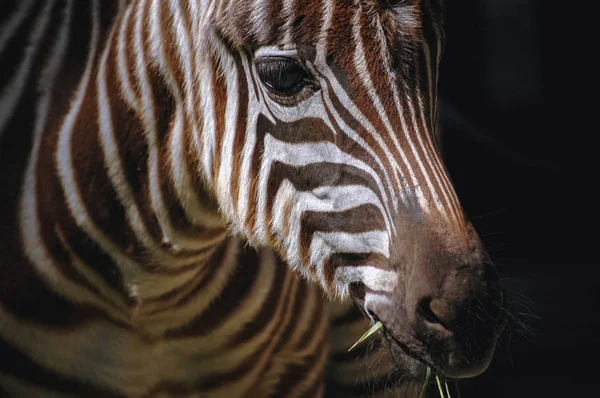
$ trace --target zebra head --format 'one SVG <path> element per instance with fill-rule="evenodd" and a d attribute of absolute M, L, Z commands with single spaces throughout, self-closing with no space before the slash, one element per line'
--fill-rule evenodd
<path fill-rule="evenodd" d="M 425 362 L 449 377 L 468 377 L 481 373 L 490 362 L 496 339 L 495 330 L 499 321 L 501 295 L 495 271 L 486 256 L 482 243 L 463 213 L 434 140 L 438 64 L 442 47 L 441 6 L 432 0 L 385 1 L 381 0 L 252 0 L 215 2 L 212 13 L 202 88 L 212 87 L 213 96 L 205 96 L 201 106 L 219 116 L 204 120 L 202 171 L 234 229 L 254 244 L 274 246 L 290 266 L 321 286 L 331 297 L 351 297 L 373 321 L 382 321 L 391 352 L 401 366 L 422 370 Z M 211 133 L 223 130 L 223 137 Z"/>

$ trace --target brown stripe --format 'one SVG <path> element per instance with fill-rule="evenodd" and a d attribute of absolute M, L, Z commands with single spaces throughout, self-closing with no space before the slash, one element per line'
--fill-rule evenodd
<path fill-rule="evenodd" d="M 62 118 L 51 118 L 52 124 L 43 138 L 37 170 L 38 210 L 43 242 L 58 266 L 57 270 L 70 280 L 96 292 L 70 265 L 70 253 L 63 245 L 62 239 L 67 241 L 72 234 L 77 235 L 80 245 L 76 247 L 86 261 L 89 261 L 95 271 L 109 283 L 119 290 L 120 279 L 119 272 L 113 266 L 111 260 L 105 264 L 98 261 L 104 259 L 101 252 L 99 257 L 92 255 L 98 253 L 98 249 L 76 225 L 66 204 L 61 185 L 57 177 L 58 173 L 56 169 L 55 155 L 57 148 L 58 132 L 61 126 Z M 89 177 L 98 173 L 99 179 L 104 176 L 101 157 L 97 158 L 100 162 L 100 167 L 96 169 L 87 162 L 94 162 L 93 155 L 99 156 L 97 136 L 97 119 L 94 84 L 91 80 L 82 109 L 88 109 L 90 120 L 84 120 L 79 118 L 75 121 L 71 151 L 74 163 L 81 161 L 81 169 L 73 170 L 76 181 L 80 174 L 84 174 L 93 188 L 103 189 L 107 184 L 102 183 L 102 188 L 94 184 L 99 181 Z M 64 97 L 57 95 L 56 104 L 60 104 L 60 108 L 55 108 L 58 115 L 63 113 L 72 94 L 70 92 Z M 83 33 L 78 38 L 86 43 L 91 39 L 89 26 L 85 32 L 73 32 L 74 34 Z M 84 15 L 79 15 L 83 20 L 91 14 L 89 7 Z M 85 186 L 81 191 L 84 201 L 88 192 Z M 115 216 L 120 216 L 117 209 Z M 57 235 L 58 230 L 63 235 Z M 103 199 L 99 198 L 101 205 Z M 81 52 L 81 47 L 76 49 Z M 79 150 L 75 150 L 79 144 Z"/>
<path fill-rule="evenodd" d="M 276 343 L 281 338 L 281 334 L 284 329 L 283 319 L 288 315 L 296 299 L 296 295 L 292 294 L 294 287 L 298 282 L 293 274 L 289 283 L 282 287 L 289 288 L 280 293 L 274 294 L 269 301 L 274 304 L 268 309 L 272 311 L 269 317 L 265 316 L 264 311 L 259 314 L 258 318 L 247 324 L 245 329 L 233 339 L 234 345 L 247 341 L 251 338 L 247 332 L 251 332 L 252 335 L 262 332 L 267 325 L 274 322 L 278 327 L 275 328 L 273 334 L 253 354 L 246 358 L 233 370 L 210 378 L 207 382 L 203 383 L 203 390 L 208 391 L 225 385 L 229 382 L 236 380 L 255 369 L 256 367 L 263 359 L 272 357 Z M 269 366 L 269 361 L 266 361 L 258 377 L 262 377 Z M 285 267 L 276 267 L 283 270 L 282 274 L 289 272 Z M 283 283 L 275 283 L 274 286 L 279 286 L 284 285 Z"/>
<path fill-rule="evenodd" d="M 51 391 L 55 394 L 59 394 L 83 396 L 93 398 L 114 398 L 121 397 L 125 398 L 125 395 L 120 393 L 88 382 L 84 382 L 76 379 L 45 368 L 39 365 L 34 361 L 23 353 L 16 349 L 0 338 L 0 373 L 8 374 L 18 379 L 24 384 L 32 384 Z"/>
<path fill-rule="evenodd" d="M 288 365 L 285 371 L 280 378 L 280 380 L 273 396 L 278 397 L 289 397 L 308 376 L 317 372 L 320 373 L 316 378 L 315 385 L 309 387 L 304 396 L 309 397 L 313 397 L 316 395 L 308 395 L 313 388 L 322 382 L 324 374 L 324 367 L 326 360 L 319 364 L 321 357 L 327 349 L 329 335 L 325 333 L 317 337 L 318 342 L 313 353 L 302 359 L 303 364 L 293 363 Z M 305 341 L 309 342 L 311 336 L 306 336 Z M 317 314 L 322 314 L 322 312 L 316 311 Z"/>
<path fill-rule="evenodd" d="M 11 261 L 2 262 L 0 269 L 3 273 L 0 294 L 0 301 L 3 308 L 21 321 L 31 323 L 33 327 L 44 327 L 59 331 L 70 332 L 93 321 L 107 317 L 94 307 L 76 304 L 56 294 L 41 277 L 29 262 L 19 257 L 11 257 Z"/>
<path fill-rule="evenodd" d="M 219 295 L 206 310 L 187 325 L 182 328 L 169 332 L 168 336 L 177 338 L 188 337 L 196 335 L 207 335 L 216 329 L 232 315 L 239 308 L 239 304 L 246 299 L 258 275 L 258 256 L 250 250 L 239 255 L 235 271 L 230 275 L 224 288 Z"/>
<path fill-rule="evenodd" d="M 291 25 L 292 27 L 291 34 L 293 43 L 315 43 L 319 41 L 322 27 L 322 19 L 323 0 L 318 1 L 314 0 L 304 1 L 298 0 L 293 3 L 296 7 L 294 14 L 294 19 Z M 281 37 L 283 37 L 283 32 L 281 32 Z"/>
<path fill-rule="evenodd" d="M 392 160 L 392 162 L 385 156 L 381 156 L 382 150 L 380 146 L 366 129 L 363 124 L 356 119 L 341 102 L 332 89 L 328 88 L 329 97 L 334 108 L 346 125 L 365 141 L 382 165 L 383 169 L 377 164 L 370 153 L 355 141 L 342 132 L 336 136 L 336 144 L 340 149 L 346 153 L 351 153 L 353 157 L 372 167 L 382 180 L 386 193 L 390 196 L 396 192 L 396 187 L 387 186 L 383 171 L 387 171 L 389 176 L 392 181 L 394 180 L 394 169 L 400 166 L 401 172 L 400 179 L 404 175 L 408 176 L 407 168 L 402 163 Z M 335 121 L 333 122 L 335 130 L 342 130 Z"/>
<path fill-rule="evenodd" d="M 33 270 L 29 267 L 20 267 L 21 263 L 27 261 L 22 257 L 19 226 L 20 198 L 23 177 L 32 146 L 34 121 L 36 116 L 36 104 L 39 94 L 38 80 L 42 69 L 46 63 L 47 50 L 57 33 L 51 22 L 32 65 L 32 69 L 14 113 L 7 120 L 7 124 L 4 130 L 0 132 L 0 181 L 2 181 L 2 205 L 0 212 L 0 298 L 20 288 Z M 44 5 L 38 2 L 38 10 L 34 5 L 28 17 L 24 20 L 0 55 L 0 87 L 4 88 L 13 79 L 24 52 L 28 47 L 27 43 L 32 26 Z M 12 11 L 6 10 L 2 16 L 8 18 L 12 16 Z M 17 1 L 12 6 L 18 6 Z"/>
<path fill-rule="evenodd" d="M 336 135 L 327 126 L 323 120 L 319 118 L 305 117 L 299 120 L 291 122 L 285 122 L 278 120 L 273 123 L 265 116 L 261 114 L 258 118 L 256 127 L 257 135 L 257 140 L 263 141 L 266 135 L 270 135 L 278 140 L 289 143 L 320 142 L 324 141 L 333 143 L 336 142 Z"/>
<path fill-rule="evenodd" d="M 376 230 L 385 231 L 385 221 L 380 210 L 377 206 L 370 204 L 365 204 L 344 211 L 336 212 L 324 212 L 308 211 L 304 212 L 301 218 L 302 219 L 303 233 L 310 234 L 311 237 L 314 232 L 346 232 L 352 234 L 356 234 Z"/>
<path fill-rule="evenodd" d="M 207 271 L 204 277 L 188 294 L 182 296 L 174 305 L 177 306 L 183 306 L 192 301 L 197 295 L 201 293 L 206 286 L 212 281 L 219 271 L 219 266 L 220 266 L 228 246 L 228 242 L 224 242 L 216 250 L 210 260 L 203 264 Z M 189 323 L 178 329 L 170 330 L 165 334 L 165 337 L 170 338 L 175 338 L 191 336 L 199 334 L 198 330 L 202 331 L 205 326 L 200 321 L 203 314 L 200 314 Z M 162 311 L 160 310 L 150 312 L 150 314 Z"/>
<path fill-rule="evenodd" d="M 173 397 L 182 398 L 187 397 L 196 393 L 197 392 L 197 388 L 189 383 L 172 381 L 162 381 L 143 394 L 142 397 L 146 398 L 163 397 Z"/>
<path fill-rule="evenodd" d="M 307 211 L 302 214 L 301 219 L 300 246 L 302 255 L 307 264 L 310 256 L 309 249 L 315 232 L 345 232 L 353 234 L 361 233 L 376 230 L 386 230 L 384 219 L 379 208 L 371 204 L 366 204 L 345 211 L 337 212 L 317 212 Z"/>
<path fill-rule="evenodd" d="M 154 65 L 148 68 L 154 95 L 153 103 L 157 120 L 157 128 L 160 142 L 158 143 L 160 183 L 162 190 L 163 198 L 170 216 L 171 224 L 175 230 L 189 234 L 196 232 L 194 227 L 187 218 L 183 207 L 179 200 L 172 176 L 175 171 L 171 161 L 170 142 L 173 135 L 174 121 L 176 106 L 176 99 L 169 86 L 163 72 L 158 70 L 158 67 Z M 183 83 L 185 78 L 183 73 L 179 67 L 178 54 L 174 38 L 170 40 L 166 38 L 173 38 L 171 12 L 168 2 L 160 2 L 158 13 L 160 21 L 159 28 L 159 35 L 164 52 L 164 60 L 167 66 L 168 72 L 174 76 L 177 84 Z M 179 128 L 187 128 L 187 119 L 184 125 Z"/>
<path fill-rule="evenodd" d="M 306 349 L 309 344 L 314 340 L 314 335 L 320 322 L 326 322 L 329 320 L 325 319 L 328 315 L 328 313 L 324 308 L 323 303 L 318 303 L 321 297 L 317 297 L 315 305 L 312 309 L 312 315 L 307 324 L 302 325 L 298 324 L 295 328 L 304 328 L 305 330 L 300 340 L 300 344 L 296 349 L 301 350 Z M 315 352 L 317 355 L 320 350 L 325 349 L 328 343 L 329 333 L 329 327 L 325 327 L 325 332 L 321 336 L 317 336 L 318 342 Z M 312 294 L 320 296 L 321 291 L 316 289 Z M 302 300 L 305 295 L 296 294 Z M 294 312 L 294 314 L 298 314 L 301 312 Z M 304 281 L 301 283 L 310 283 Z"/>
<path fill-rule="evenodd" d="M 174 308 L 186 297 L 198 288 L 196 287 L 216 272 L 216 267 L 208 268 L 207 264 L 203 264 L 194 264 L 197 269 L 194 275 L 190 276 L 186 282 L 170 290 L 166 293 L 159 296 L 146 299 L 144 299 L 143 306 L 141 313 L 145 316 L 152 316 Z"/>
<path fill-rule="evenodd" d="M 272 219 L 273 205 L 274 200 L 279 189 L 285 179 L 292 184 L 297 191 L 310 191 L 318 187 L 335 186 L 361 185 L 369 188 L 378 195 L 379 199 L 383 202 L 383 200 L 380 196 L 377 184 L 370 175 L 361 170 L 349 165 L 336 163 L 316 163 L 304 166 L 297 166 L 289 165 L 278 162 L 273 162 L 271 166 L 267 189 L 267 203 L 268 219 Z"/>
<path fill-rule="evenodd" d="M 202 391 L 206 393 L 206 395 L 210 395 L 210 390 L 218 389 L 241 378 L 246 374 L 252 372 L 265 354 L 265 350 L 267 350 L 272 341 L 268 339 L 265 342 L 250 355 L 242 360 L 238 366 L 234 369 L 225 373 L 218 374 L 201 383 L 200 387 Z"/>
<path fill-rule="evenodd" d="M 389 261 L 383 254 L 375 252 L 369 253 L 335 253 L 330 256 L 330 258 L 325 261 L 323 267 L 325 281 L 331 290 L 335 290 L 335 272 L 338 267 L 354 267 L 367 265 L 385 270 L 389 270 Z"/>
<path fill-rule="evenodd" d="M 284 329 L 279 341 L 274 350 L 275 355 L 278 355 L 281 351 L 287 345 L 292 334 L 297 328 L 308 327 L 315 325 L 312 322 L 307 325 L 299 324 L 297 316 L 293 316 L 290 320 L 287 325 L 283 325 Z M 311 294 L 311 291 L 307 288 L 306 281 L 298 279 L 298 286 L 295 296 L 294 294 L 293 306 L 291 310 L 291 313 L 298 315 L 302 313 L 304 306 L 306 302 L 307 294 Z M 287 266 L 285 263 L 281 263 L 277 265 Z M 314 311 L 315 314 L 321 311 Z"/>
<path fill-rule="evenodd" d="M 71 153 L 75 182 L 80 192 L 83 204 L 87 210 L 89 219 L 101 230 L 113 238 L 115 242 L 122 242 L 131 241 L 133 233 L 127 226 L 125 215 L 125 210 L 121 205 L 107 175 L 99 137 L 97 107 L 98 103 L 95 79 L 92 78 L 72 130 Z M 77 226 L 70 212 L 57 211 L 55 216 L 60 215 L 57 225 L 53 228 L 52 233 L 56 233 L 57 227 L 61 231 L 65 242 L 75 253 L 111 286 L 116 290 L 123 293 L 122 279 L 119 268 L 105 252 L 86 234 Z M 40 216 L 42 220 L 52 219 L 51 215 L 44 216 L 45 200 L 41 200 Z M 66 203 L 61 201 L 56 207 L 66 207 Z M 69 259 L 66 264 L 71 264 Z M 96 75 L 94 70 L 92 76 Z"/>
<path fill-rule="evenodd" d="M 279 261 L 274 265 L 260 265 L 263 266 L 275 266 L 275 277 L 271 284 L 269 293 L 264 302 L 260 312 L 243 327 L 231 340 L 230 347 L 234 347 L 250 340 L 265 329 L 278 313 L 281 304 L 295 301 L 290 296 L 291 287 L 295 283 L 299 283 L 295 280 L 296 275 L 289 276 L 292 282 L 286 285 L 285 280 L 290 271 L 285 263 Z M 279 324 L 276 330 L 284 330 L 287 325 Z M 247 267 L 250 265 L 242 263 L 241 267 Z"/>
<path fill-rule="evenodd" d="M 190 45 L 182 48 L 178 47 L 176 31 L 180 29 L 189 34 L 193 31 L 187 10 L 186 8 L 180 9 L 180 19 L 176 19 L 172 16 L 172 12 L 170 9 L 169 2 L 160 2 L 159 10 L 161 22 L 160 27 L 161 44 L 164 49 L 168 71 L 181 88 L 186 80 L 185 74 L 183 68 L 182 62 L 179 61 L 179 55 L 183 52 L 193 60 L 194 55 L 191 51 L 191 43 L 188 41 L 184 42 Z M 175 7 L 183 6 L 180 4 Z M 191 40 L 193 38 L 187 37 Z"/>

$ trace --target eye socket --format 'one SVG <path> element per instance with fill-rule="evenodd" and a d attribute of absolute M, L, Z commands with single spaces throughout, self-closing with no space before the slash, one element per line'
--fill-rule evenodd
<path fill-rule="evenodd" d="M 310 81 L 308 73 L 302 65 L 295 61 L 289 58 L 279 57 L 263 58 L 255 63 L 258 75 L 262 82 L 275 94 L 283 96 L 291 96 L 296 94 L 301 91 L 304 86 Z"/>

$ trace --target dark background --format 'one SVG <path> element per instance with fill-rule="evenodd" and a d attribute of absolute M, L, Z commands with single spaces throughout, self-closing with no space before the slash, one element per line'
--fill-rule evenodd
<path fill-rule="evenodd" d="M 502 335 L 496 355 L 489 370 L 480 377 L 459 382 L 462 397 L 600 397 L 600 313 L 596 250 L 600 243 L 595 205 L 598 201 L 596 151 L 598 124 L 586 124 L 586 117 L 595 117 L 583 104 L 597 101 L 587 78 L 586 65 L 596 65 L 592 56 L 597 46 L 581 51 L 584 36 L 577 30 L 585 10 L 551 6 L 551 2 L 540 0 L 461 0 L 446 2 L 446 46 L 440 72 L 441 120 L 443 152 L 459 196 L 495 261 L 511 298 L 513 319 Z"/>

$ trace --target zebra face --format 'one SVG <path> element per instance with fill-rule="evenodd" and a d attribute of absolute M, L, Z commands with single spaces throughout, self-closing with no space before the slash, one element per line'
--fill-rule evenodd
<path fill-rule="evenodd" d="M 220 60 L 225 82 L 224 92 L 237 92 L 239 105 L 227 155 L 219 159 L 234 164 L 233 170 L 221 171 L 214 178 L 221 207 L 235 229 L 253 243 L 275 247 L 292 268 L 319 284 L 330 296 L 351 297 L 373 321 L 382 321 L 390 352 L 400 366 L 422 372 L 424 362 L 450 377 L 469 377 L 480 373 L 489 365 L 495 344 L 500 311 L 501 294 L 493 266 L 487 260 L 479 238 L 465 218 L 434 141 L 435 97 L 442 34 L 435 9 L 429 2 L 329 1 L 317 2 L 293 2 L 278 25 L 260 24 L 261 17 L 272 11 L 268 6 L 254 8 L 247 16 L 227 9 L 220 32 L 231 55 Z"/>

